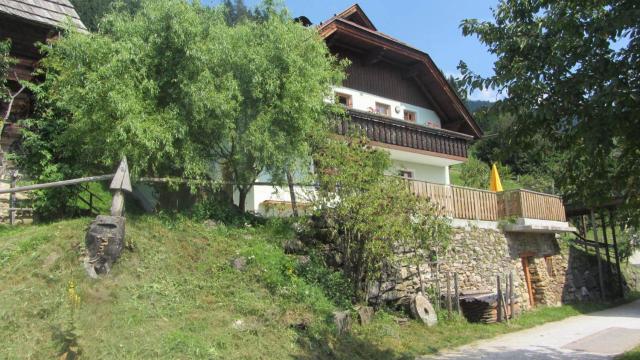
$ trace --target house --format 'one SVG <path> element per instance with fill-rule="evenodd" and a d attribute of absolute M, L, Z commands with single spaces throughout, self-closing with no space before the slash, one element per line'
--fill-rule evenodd
<path fill-rule="evenodd" d="M 428 264 L 422 264 L 422 272 L 418 274 L 410 267 L 385 275 L 384 286 L 370 293 L 370 298 L 392 300 L 418 291 L 420 275 L 427 284 L 439 284 L 442 291 L 444 273 L 458 273 L 462 292 L 497 292 L 496 276 L 512 274 L 514 279 L 514 298 L 522 309 L 542 304 L 551 305 L 591 298 L 603 290 L 585 285 L 596 283 L 593 277 L 596 271 L 588 267 L 587 254 L 562 252 L 556 234 L 577 230 L 567 222 L 563 201 L 558 196 L 521 189 L 497 192 L 450 185 L 449 166 L 466 162 L 469 147 L 473 141 L 482 137 L 483 133 L 474 119 L 428 54 L 379 31 L 359 5 L 355 5 L 316 26 L 332 54 L 351 60 L 344 82 L 334 87 L 335 101 L 345 107 L 348 118 L 338 125 L 335 132 L 344 136 L 355 125 L 367 136 L 373 146 L 388 151 L 393 163 L 388 175 L 404 176 L 416 195 L 426 197 L 440 206 L 453 225 L 451 247 L 455 250 L 441 256 L 435 268 Z M 274 186 L 265 178 L 258 181 L 247 197 L 246 210 L 266 215 L 280 214 L 291 207 L 288 189 Z M 296 199 L 304 203 L 314 189 L 296 185 Z M 302 25 L 309 26 L 308 18 L 297 18 Z"/>
<path fill-rule="evenodd" d="M 8 76 L 10 89 L 15 94 L 20 90 L 19 80 L 34 81 L 34 71 L 41 57 L 36 43 L 46 43 L 47 39 L 55 38 L 67 21 L 81 31 L 87 30 L 69 0 L 0 0 L 0 42 L 9 39 L 12 45 L 10 54 L 18 63 L 10 70 Z M 17 120 L 28 117 L 33 109 L 33 97 L 26 89 L 15 98 L 8 124 L 6 125 L 2 135 L 2 150 L 10 150 L 11 144 L 18 138 Z M 4 117 L 8 103 L 0 103 L 0 112 Z"/>
<path fill-rule="evenodd" d="M 426 53 L 378 31 L 359 5 L 355 5 L 317 26 L 318 31 L 333 54 L 341 58 L 348 58 L 351 63 L 347 70 L 347 77 L 343 84 L 334 88 L 336 101 L 345 106 L 349 119 L 343 122 L 337 129 L 338 134 L 345 135 L 349 125 L 359 126 L 369 137 L 373 146 L 384 149 L 390 153 L 394 168 L 389 172 L 410 179 L 445 185 L 450 184 L 449 167 L 467 160 L 467 151 L 472 141 L 482 136 L 482 131 L 444 76 Z M 246 210 L 268 215 L 270 205 L 285 204 L 290 201 L 288 190 L 258 183 L 247 197 Z M 299 196 L 304 202 L 305 190 L 298 187 Z M 303 24 L 310 24 L 305 17 Z"/>

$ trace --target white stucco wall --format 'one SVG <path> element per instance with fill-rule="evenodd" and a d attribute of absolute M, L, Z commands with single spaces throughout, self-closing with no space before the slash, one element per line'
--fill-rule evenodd
<path fill-rule="evenodd" d="M 441 128 L 441 121 L 437 114 L 432 110 L 397 101 L 356 90 L 344 87 L 334 87 L 334 92 L 343 93 L 352 96 L 352 108 L 363 111 L 374 111 L 377 102 L 390 105 L 391 113 L 391 117 L 401 120 L 404 120 L 404 109 L 417 113 L 417 117 L 416 124 L 438 128 Z"/>
<path fill-rule="evenodd" d="M 438 166 L 398 160 L 392 160 L 393 164 L 393 173 L 397 174 L 399 170 L 412 171 L 415 180 L 425 181 L 434 183 L 445 184 L 449 184 L 449 170 L 448 166 Z"/>
<path fill-rule="evenodd" d="M 254 185 L 248 194 L 245 204 L 246 211 L 252 212 L 264 215 L 270 215 L 270 209 L 265 205 L 265 201 L 271 201 L 289 203 L 291 200 L 290 192 L 288 187 L 283 187 L 267 185 Z M 296 194 L 296 201 L 300 204 L 304 204 L 310 202 L 315 190 L 311 187 L 294 186 L 294 190 Z M 234 203 L 238 204 L 239 199 L 239 195 L 236 189 L 234 192 Z"/>

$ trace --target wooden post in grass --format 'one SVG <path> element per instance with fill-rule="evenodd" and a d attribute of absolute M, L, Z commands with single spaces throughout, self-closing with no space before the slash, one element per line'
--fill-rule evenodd
<path fill-rule="evenodd" d="M 446 292 L 447 302 L 447 306 L 448 316 L 451 317 L 452 312 L 452 308 L 451 289 L 451 281 L 450 272 L 447 272 L 446 285 L 447 287 Z"/>
<path fill-rule="evenodd" d="M 454 274 L 454 297 L 456 306 L 456 310 L 459 316 L 461 314 L 460 301 L 459 294 L 460 294 L 459 290 L 458 275 L 456 271 Z"/>
<path fill-rule="evenodd" d="M 123 216 L 124 208 L 124 191 L 132 192 L 132 188 L 130 178 L 127 161 L 126 158 L 123 158 L 118 168 L 110 185 L 110 190 L 112 190 L 113 194 L 111 209 L 111 216 Z"/>
<path fill-rule="evenodd" d="M 10 193 L 9 210 L 9 221 L 10 225 L 14 225 L 16 220 L 16 194 L 17 193 L 14 192 Z M 16 187 L 16 185 L 18 178 L 18 172 L 19 171 L 15 170 L 11 172 L 11 179 L 10 186 L 12 189 Z"/>
<path fill-rule="evenodd" d="M 615 216 L 613 210 L 610 210 L 610 224 L 612 232 L 612 240 L 616 265 L 617 276 L 619 293 L 620 297 L 623 298 L 624 296 L 624 291 L 622 275 L 620 265 L 620 257 L 619 257 L 615 226 L 616 222 L 615 221 Z"/>
<path fill-rule="evenodd" d="M 593 209 L 591 209 L 590 216 L 593 233 L 595 244 L 596 255 L 598 268 L 598 274 L 600 289 L 600 296 L 601 300 L 605 300 L 605 292 L 603 275 L 602 270 L 602 261 L 600 251 L 600 243 L 598 239 L 597 225 L 595 219 L 595 214 Z"/>
<path fill-rule="evenodd" d="M 501 279 L 500 275 L 497 275 L 497 304 L 496 308 L 497 312 L 497 321 L 500 322 L 503 320 L 502 315 L 502 294 L 501 283 Z"/>
<path fill-rule="evenodd" d="M 110 212 L 110 216 L 98 215 L 90 226 L 85 238 L 85 243 L 87 250 L 87 256 L 85 259 L 85 268 L 89 276 L 93 278 L 97 278 L 99 274 L 105 274 L 109 272 L 113 263 L 119 258 L 124 248 L 125 236 L 124 197 L 124 191 L 131 192 L 132 190 L 127 162 L 124 157 L 116 172 L 110 185 L 113 195 Z"/>
<path fill-rule="evenodd" d="M 515 317 L 515 302 L 514 285 L 513 280 L 514 282 L 513 276 L 513 272 L 512 270 L 509 274 L 509 291 L 510 311 L 510 315 L 512 319 Z"/>
<path fill-rule="evenodd" d="M 609 245 L 607 233 L 606 216 L 606 212 L 601 212 L 600 215 L 601 221 L 601 225 L 605 250 L 606 260 L 607 264 L 606 273 L 607 271 L 607 276 L 610 280 L 612 274 L 611 269 L 611 259 L 609 251 L 610 246 Z"/>

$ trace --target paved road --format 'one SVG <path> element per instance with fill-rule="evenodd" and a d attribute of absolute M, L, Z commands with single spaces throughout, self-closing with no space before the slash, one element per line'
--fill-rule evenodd
<path fill-rule="evenodd" d="M 558 360 L 569 359 L 594 360 L 613 359 L 615 355 L 622 353 L 640 344 L 640 300 L 631 303 L 603 311 L 573 317 L 560 321 L 549 323 L 526 330 L 500 336 L 493 339 L 475 343 L 432 357 L 424 357 L 423 359 L 436 359 L 459 360 L 484 359 L 508 360 L 515 359 L 548 359 Z"/>

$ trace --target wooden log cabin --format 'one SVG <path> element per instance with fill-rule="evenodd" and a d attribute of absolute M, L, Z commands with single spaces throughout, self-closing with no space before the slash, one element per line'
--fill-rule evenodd
<path fill-rule="evenodd" d="M 21 88 L 19 81 L 34 81 L 34 71 L 42 57 L 37 45 L 57 36 L 67 20 L 81 31 L 87 31 L 71 3 L 67 0 L 0 0 L 0 41 L 11 40 L 10 56 L 17 60 L 16 64 L 7 75 L 9 89 L 15 95 Z M 33 99 L 32 95 L 26 89 L 15 98 L 8 121 L 3 130 L 1 143 L 3 151 L 10 151 L 19 134 L 17 121 L 29 117 L 33 110 Z M 8 102 L 0 103 L 0 113 L 3 118 L 7 112 Z"/>

